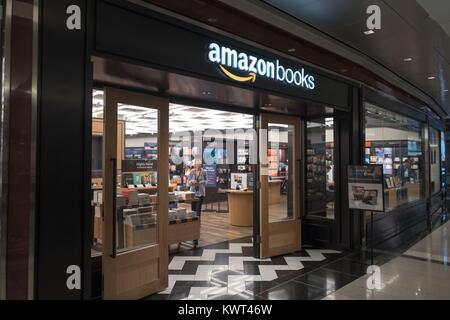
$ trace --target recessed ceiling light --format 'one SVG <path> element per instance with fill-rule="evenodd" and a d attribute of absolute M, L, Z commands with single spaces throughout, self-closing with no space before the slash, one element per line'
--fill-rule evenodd
<path fill-rule="evenodd" d="M 406 57 L 408 58 L 404 58 L 403 61 L 407 62 L 411 62 L 413 59 L 410 57 Z"/>
<path fill-rule="evenodd" d="M 368 31 L 364 31 L 365 36 L 366 35 L 370 35 L 375 33 L 375 31 L 371 30 L 366 30 Z"/>
<path fill-rule="evenodd" d="M 202 94 L 205 95 L 211 95 L 211 92 L 209 91 L 203 91 Z"/>
<path fill-rule="evenodd" d="M 288 52 L 292 53 L 296 51 L 296 49 L 295 48 L 291 48 L 287 50 L 289 51 Z"/>
<path fill-rule="evenodd" d="M 443 92 L 448 92 L 449 90 L 448 89 L 444 89 Z"/>
<path fill-rule="evenodd" d="M 436 78 L 434 76 L 430 76 L 429 75 L 428 80 L 433 80 Z"/>
<path fill-rule="evenodd" d="M 211 23 L 215 23 L 218 21 L 216 20 L 218 19 L 211 17 L 206 20 Z"/>

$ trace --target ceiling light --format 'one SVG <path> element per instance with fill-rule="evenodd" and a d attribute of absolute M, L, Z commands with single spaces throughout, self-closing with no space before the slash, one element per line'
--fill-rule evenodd
<path fill-rule="evenodd" d="M 288 52 L 292 53 L 296 51 L 296 49 L 295 48 L 291 48 L 287 50 L 289 51 Z"/>
<path fill-rule="evenodd" d="M 203 91 L 202 94 L 205 95 L 211 95 L 211 92 L 209 91 Z"/>
<path fill-rule="evenodd" d="M 411 62 L 413 59 L 410 57 L 406 57 L 408 58 L 404 58 L 403 61 L 406 62 Z"/>
<path fill-rule="evenodd" d="M 370 35 L 375 33 L 375 31 L 371 30 L 366 30 L 368 31 L 364 31 L 365 36 L 366 35 Z"/>
<path fill-rule="evenodd" d="M 448 89 L 444 89 L 443 92 L 448 92 L 449 90 Z"/>
<path fill-rule="evenodd" d="M 428 80 L 433 80 L 436 78 L 434 76 L 430 76 L 429 75 Z"/>
<path fill-rule="evenodd" d="M 211 17 L 206 20 L 211 23 L 215 23 L 218 21 L 216 20 L 218 19 Z"/>

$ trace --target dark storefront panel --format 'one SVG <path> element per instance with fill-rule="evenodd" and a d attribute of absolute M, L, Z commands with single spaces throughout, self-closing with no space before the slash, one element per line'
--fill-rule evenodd
<path fill-rule="evenodd" d="M 191 74 L 227 83 L 239 84 L 246 88 L 257 88 L 297 98 L 306 99 L 347 109 L 349 105 L 349 85 L 326 76 L 311 67 L 305 66 L 298 62 L 289 60 L 276 55 L 270 55 L 266 52 L 235 41 L 220 35 L 209 34 L 195 26 L 166 21 L 149 11 L 145 11 L 140 7 L 121 7 L 119 1 L 99 1 L 97 6 L 96 31 L 96 39 L 95 48 L 98 52 L 103 53 L 121 58 L 130 59 L 158 67 Z M 274 80 L 257 74 L 255 83 L 230 81 L 221 71 L 218 65 L 207 60 L 209 43 L 216 43 L 237 52 L 255 56 L 260 60 L 271 62 L 278 60 L 280 64 L 293 70 L 300 70 L 304 67 L 304 73 L 315 76 L 315 88 L 312 90 Z"/>
<path fill-rule="evenodd" d="M 70 30 L 66 29 L 67 9 L 70 5 L 78 5 L 83 13 L 86 12 L 86 1 L 63 0 L 55 1 L 40 1 L 41 20 L 40 35 L 40 64 L 39 134 L 38 142 L 37 223 L 36 299 L 83 299 L 83 294 L 90 295 L 89 273 L 82 269 L 89 264 L 82 255 L 86 254 L 84 245 L 89 233 L 85 223 L 89 216 L 89 201 L 87 197 L 90 187 L 89 173 L 90 169 L 90 145 L 85 133 L 90 130 L 90 95 L 86 93 L 88 84 L 86 45 L 86 15 L 82 15 L 81 30 Z M 78 266 L 82 270 L 81 274 L 82 280 L 81 289 L 69 289 L 66 283 L 69 275 L 67 271 L 69 266 Z"/>
<path fill-rule="evenodd" d="M 391 213 L 386 213 L 376 214 L 374 220 L 374 243 L 379 249 L 392 250 L 392 248 L 401 248 L 406 244 L 410 244 L 412 239 L 413 241 L 417 240 L 418 236 L 427 230 L 427 204 L 425 200 L 420 202 L 405 206 Z M 371 236 L 370 231 L 370 224 L 368 223 L 363 227 L 365 228 L 366 240 L 369 240 Z"/>
<path fill-rule="evenodd" d="M 94 73 L 94 82 L 97 87 L 108 86 L 147 93 L 168 98 L 173 102 L 184 104 L 194 104 L 200 107 L 215 108 L 244 113 L 257 113 L 258 109 L 269 112 L 290 114 L 303 117 L 311 114 L 322 115 L 333 109 L 320 104 L 311 103 L 285 96 L 275 95 L 259 90 L 253 90 L 227 84 L 215 82 L 176 73 L 108 59 L 97 57 L 92 57 Z"/>

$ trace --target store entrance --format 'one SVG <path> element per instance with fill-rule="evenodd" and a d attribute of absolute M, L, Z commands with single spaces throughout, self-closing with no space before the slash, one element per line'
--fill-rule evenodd
<path fill-rule="evenodd" d="M 159 291 L 167 285 L 168 263 L 174 255 L 192 255 L 198 247 L 207 247 L 211 245 L 228 246 L 227 242 L 244 243 L 246 247 L 252 246 L 254 223 L 254 205 L 255 168 L 257 161 L 257 133 L 254 127 L 255 115 L 170 102 L 166 99 L 109 87 L 93 90 L 92 131 L 92 195 L 94 211 L 93 218 L 92 252 L 95 288 L 100 288 L 100 282 L 104 282 L 102 296 L 107 299 L 140 297 Z M 98 272 L 102 277 L 96 278 Z"/>
<path fill-rule="evenodd" d="M 245 243 L 245 253 L 257 258 L 280 255 L 300 250 L 302 243 L 311 244 L 317 232 L 306 213 L 312 208 L 308 201 L 320 202 L 321 200 L 304 196 L 312 188 L 304 183 L 308 156 L 299 157 L 310 149 L 307 136 L 314 135 L 313 148 L 325 134 L 325 142 L 330 149 L 328 120 L 316 134 L 314 125 L 307 125 L 307 119 L 328 115 L 333 109 L 321 104 L 292 99 L 250 89 L 93 56 L 95 89 L 93 90 L 93 109 L 92 109 L 92 172 L 93 232 L 90 235 L 92 242 L 92 287 L 93 297 L 101 296 L 102 275 L 117 273 L 120 281 L 120 266 L 114 266 L 115 259 L 110 257 L 116 246 L 116 256 L 122 253 L 118 251 L 141 246 L 147 247 L 157 234 L 158 241 L 165 241 L 165 256 L 170 262 L 173 256 L 196 256 L 205 249 L 228 248 L 230 242 Z M 110 186 L 104 185 L 104 169 L 112 166 L 110 158 L 105 157 L 104 86 L 159 96 L 164 101 L 168 119 L 158 127 L 155 124 L 157 117 L 150 105 L 130 102 L 117 104 L 116 132 L 116 165 L 118 174 Z M 116 219 L 117 228 L 112 228 L 113 222 L 109 222 L 110 228 L 103 225 L 103 192 L 109 190 L 113 199 L 112 186 L 117 184 L 116 217 L 110 213 L 110 219 Z M 336 209 L 332 200 L 341 198 L 339 196 L 327 197 L 325 222 L 328 229 L 330 213 L 335 212 L 335 221 L 338 221 L 340 210 L 336 200 Z M 154 214 L 163 214 L 166 221 L 156 220 Z M 168 130 L 166 138 L 162 139 L 160 129 Z M 163 150 L 168 150 L 167 159 L 161 158 Z M 168 265 L 162 266 L 159 272 L 168 270 Z M 164 239 L 159 240 L 160 234 L 165 230 Z M 156 230 L 152 239 L 149 230 Z M 161 189 L 161 181 L 168 186 Z M 321 247 L 330 245 L 324 242 Z"/>

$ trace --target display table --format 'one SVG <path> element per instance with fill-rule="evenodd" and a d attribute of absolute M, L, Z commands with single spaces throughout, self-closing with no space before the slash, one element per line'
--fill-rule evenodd
<path fill-rule="evenodd" d="M 158 188 L 157 186 L 150 186 L 148 187 L 130 188 L 118 188 L 118 190 L 116 191 L 120 192 L 124 190 L 127 191 L 136 191 L 139 193 L 145 193 L 151 195 L 157 194 Z M 169 186 L 169 192 L 171 192 L 173 191 L 173 187 L 171 186 Z"/>
<path fill-rule="evenodd" d="M 275 204 L 279 204 L 281 201 L 281 185 L 283 181 L 279 180 L 270 180 L 269 183 L 269 200 L 268 198 L 269 205 Z"/>
<path fill-rule="evenodd" d="M 421 198 L 420 191 L 420 185 L 417 183 L 406 183 L 405 186 L 408 190 L 407 192 L 408 194 L 408 202 L 411 202 L 417 200 Z"/>
<path fill-rule="evenodd" d="M 187 241 L 193 241 L 196 243 L 200 237 L 200 220 L 197 218 L 192 218 L 190 219 L 185 219 L 181 220 L 169 221 L 168 232 L 168 244 L 178 244 Z M 128 225 L 125 225 L 125 247 L 128 248 L 157 242 L 156 223 L 146 228 L 134 228 Z M 102 243 L 102 221 L 100 217 L 95 217 L 94 232 L 94 237 L 98 243 Z"/>
<path fill-rule="evenodd" d="M 180 244 L 181 242 L 192 241 L 196 244 L 200 237 L 200 221 L 197 217 L 192 219 L 169 221 L 168 234 L 168 244 Z"/>
<path fill-rule="evenodd" d="M 157 243 L 158 239 L 157 238 L 157 232 L 156 223 L 152 224 L 144 225 L 137 227 L 135 226 L 125 225 L 125 248 L 129 249 L 135 247 Z"/>
<path fill-rule="evenodd" d="M 404 186 L 400 187 L 387 189 L 384 190 L 385 200 L 385 205 L 386 209 L 392 209 L 403 203 L 407 202 L 408 196 L 408 188 Z"/>
<path fill-rule="evenodd" d="M 227 193 L 228 199 L 228 204 L 230 220 L 230 224 L 234 226 L 238 226 L 247 227 L 253 225 L 253 191 L 227 190 L 224 191 Z"/>

